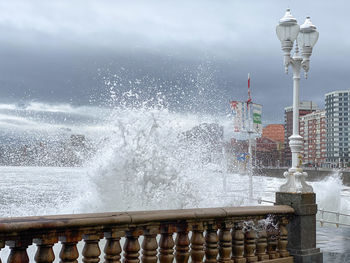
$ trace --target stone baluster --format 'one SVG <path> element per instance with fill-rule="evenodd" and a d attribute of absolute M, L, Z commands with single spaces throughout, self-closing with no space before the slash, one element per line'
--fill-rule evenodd
<path fill-rule="evenodd" d="M 268 244 L 267 251 L 270 259 L 275 259 L 279 257 L 277 251 L 276 252 L 277 246 L 277 230 L 273 227 L 271 227 L 267 229 L 267 242 Z"/>
<path fill-rule="evenodd" d="M 258 236 L 257 249 L 256 247 L 258 259 L 260 261 L 267 260 L 269 259 L 269 255 L 266 253 L 267 249 L 267 235 L 266 230 L 262 229 L 264 230 L 259 231 Z"/>
<path fill-rule="evenodd" d="M 34 239 L 34 243 L 38 244 L 37 245 L 37 250 L 34 258 L 36 263 L 52 263 L 55 259 L 55 257 L 53 249 L 53 245 L 58 242 L 58 238 L 56 234 L 51 234 L 53 235 L 44 235 L 40 238 L 38 238 Z"/>
<path fill-rule="evenodd" d="M 174 227 L 170 225 L 166 225 L 161 227 L 161 237 L 159 243 L 159 250 L 160 254 L 159 255 L 159 259 L 160 263 L 172 263 L 174 258 L 174 253 L 173 255 L 174 249 L 174 242 L 173 237 Z"/>
<path fill-rule="evenodd" d="M 77 258 L 78 260 L 79 254 L 79 253 L 77 249 L 77 243 L 82 239 L 82 235 L 74 232 L 70 232 L 66 235 L 58 237 L 62 244 L 62 247 L 59 255 L 60 259 L 60 263 L 78 263 Z"/>
<path fill-rule="evenodd" d="M 6 245 L 7 245 L 10 247 L 11 251 L 7 261 L 7 263 L 16 263 L 20 262 L 23 263 L 27 263 L 29 262 L 29 258 L 27 252 L 27 247 L 32 244 L 32 240 L 13 240 L 9 241 L 6 241 Z"/>
<path fill-rule="evenodd" d="M 4 248 L 5 245 L 5 241 L 0 240 L 0 251 L 3 247 Z M 0 259 L 0 263 L 2 263 L 1 258 Z"/>
<path fill-rule="evenodd" d="M 229 222 L 225 222 L 220 225 L 219 236 L 219 257 L 218 262 L 223 263 L 231 263 L 232 242 L 232 236 L 230 230 L 232 226 Z"/>
<path fill-rule="evenodd" d="M 120 239 L 124 234 L 124 232 L 118 231 L 114 231 L 110 232 L 106 232 L 105 234 L 106 242 L 104 249 L 105 256 L 104 254 L 105 263 L 120 263 L 121 255 L 120 255 L 122 251 L 120 243 Z"/>
<path fill-rule="evenodd" d="M 217 261 L 217 257 L 219 252 L 218 245 L 219 238 L 218 237 L 217 230 L 217 226 L 213 224 L 209 224 L 207 229 L 205 237 L 205 263 L 216 263 Z"/>
<path fill-rule="evenodd" d="M 126 231 L 126 240 L 124 244 L 124 256 L 123 263 L 138 263 L 140 262 L 139 257 L 140 253 L 139 255 L 140 246 L 138 238 L 142 233 L 142 231 L 138 230 L 134 230 L 130 231 Z"/>
<path fill-rule="evenodd" d="M 241 222 L 237 222 L 239 223 L 235 223 L 232 234 L 232 258 L 234 261 L 234 263 L 246 263 L 246 259 L 243 257 L 244 247 L 244 236 L 243 229 L 242 231 L 243 226 Z"/>
<path fill-rule="evenodd" d="M 96 234 L 87 234 L 89 235 L 84 235 L 83 238 L 85 242 L 82 252 L 83 257 L 82 261 L 85 263 L 98 263 L 100 260 L 99 255 L 100 257 L 101 251 L 99 245 L 100 236 Z"/>
<path fill-rule="evenodd" d="M 287 227 L 288 221 L 287 219 L 283 217 L 280 221 L 279 228 L 279 233 L 278 248 L 278 252 L 280 257 L 287 257 L 289 256 L 289 252 L 287 251 L 288 237 L 288 232 Z"/>
<path fill-rule="evenodd" d="M 199 223 L 194 225 L 193 226 L 192 230 L 191 243 L 191 250 L 190 255 L 191 253 L 191 259 L 193 263 L 199 263 L 203 262 L 204 254 L 205 256 L 204 246 L 205 240 L 203 234 L 204 229 L 203 227 L 203 223 Z"/>
<path fill-rule="evenodd" d="M 245 246 L 244 253 L 245 257 L 247 260 L 247 262 L 254 262 L 258 261 L 258 257 L 256 255 L 255 257 L 256 241 L 256 231 L 252 229 L 249 229 L 245 234 Z"/>
<path fill-rule="evenodd" d="M 147 227 L 144 231 L 144 238 L 142 244 L 142 255 L 141 259 L 142 263 L 156 263 L 157 261 L 157 250 L 158 246 L 156 238 L 159 231 L 159 227 Z"/>
<path fill-rule="evenodd" d="M 180 225 L 177 230 L 177 233 L 175 243 L 176 244 L 175 249 L 176 250 L 175 254 L 175 258 L 177 263 L 187 263 L 190 255 L 189 250 L 190 241 L 188 235 L 189 230 L 187 224 L 183 225 Z"/>

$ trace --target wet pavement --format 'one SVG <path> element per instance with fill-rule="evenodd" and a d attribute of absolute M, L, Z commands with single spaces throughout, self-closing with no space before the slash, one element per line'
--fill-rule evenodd
<path fill-rule="evenodd" d="M 350 227 L 341 227 L 337 228 L 334 226 L 319 227 L 318 225 L 317 230 L 317 247 L 320 248 L 324 255 L 324 263 L 333 262 L 350 263 Z"/>

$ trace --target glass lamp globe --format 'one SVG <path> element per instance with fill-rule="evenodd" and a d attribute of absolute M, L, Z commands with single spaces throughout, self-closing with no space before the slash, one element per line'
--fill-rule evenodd
<path fill-rule="evenodd" d="M 281 42 L 288 41 L 288 40 L 293 42 L 297 37 L 299 32 L 299 24 L 298 26 L 297 21 L 291 14 L 290 9 L 287 9 L 285 15 L 280 19 L 279 23 L 276 28 L 276 32 L 277 36 Z"/>
<path fill-rule="evenodd" d="M 298 45 L 301 47 L 311 47 L 311 48 L 315 45 L 317 41 L 319 36 L 319 32 L 316 30 L 316 26 L 311 23 L 310 17 L 307 17 L 303 25 L 300 26 L 300 32 L 298 38 Z"/>

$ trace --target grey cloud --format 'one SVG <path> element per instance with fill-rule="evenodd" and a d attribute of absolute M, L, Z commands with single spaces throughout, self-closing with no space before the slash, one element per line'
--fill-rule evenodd
<path fill-rule="evenodd" d="M 310 15 L 320 31 L 320 38 L 312 55 L 309 79 L 301 82 L 301 97 L 305 100 L 315 100 L 321 107 L 323 103 L 323 94 L 332 90 L 348 88 L 345 82 L 349 66 L 349 39 L 346 33 L 349 20 L 347 13 L 349 4 L 345 1 L 227 1 L 64 1 L 5 1 L 0 3 L 0 101 L 32 100 L 81 104 L 109 102 L 109 87 L 104 84 L 104 79 L 117 74 L 125 85 L 118 92 L 133 88 L 143 90 L 151 97 L 161 90 L 168 98 L 170 107 L 179 110 L 206 108 L 214 112 L 227 110 L 226 103 L 229 99 L 246 99 L 247 72 L 251 72 L 253 94 L 256 101 L 264 105 L 264 118 L 268 121 L 283 121 L 283 107 L 292 104 L 292 78 L 283 74 L 281 46 L 275 35 L 275 26 L 287 7 L 291 7 L 293 14 L 301 24 L 305 16 Z M 142 79 L 143 86 L 128 85 L 136 79 Z"/>

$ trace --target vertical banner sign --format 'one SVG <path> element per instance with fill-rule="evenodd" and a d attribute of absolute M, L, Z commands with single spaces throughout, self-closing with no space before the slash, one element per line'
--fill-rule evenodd
<path fill-rule="evenodd" d="M 261 134 L 262 132 L 262 122 L 261 118 L 262 112 L 262 105 L 254 103 L 252 103 L 252 107 L 253 121 L 253 131 L 256 133 Z"/>
<path fill-rule="evenodd" d="M 243 128 L 243 115 L 244 105 L 242 102 L 236 101 L 231 101 L 230 103 L 234 119 L 234 132 L 241 132 Z"/>

